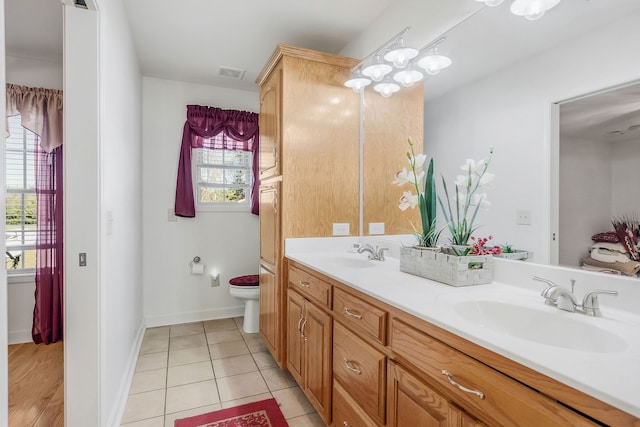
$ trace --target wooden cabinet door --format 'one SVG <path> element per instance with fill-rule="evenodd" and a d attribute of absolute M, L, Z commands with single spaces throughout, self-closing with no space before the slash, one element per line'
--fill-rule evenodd
<path fill-rule="evenodd" d="M 260 99 L 260 109 L 259 122 L 260 132 L 259 159 L 260 179 L 265 179 L 274 176 L 280 175 L 280 161 L 279 161 L 281 142 L 281 93 L 282 87 L 281 82 L 282 70 L 279 65 L 272 73 L 267 81 L 261 86 Z"/>
<path fill-rule="evenodd" d="M 299 384 L 303 384 L 303 346 L 302 325 L 305 321 L 304 312 L 304 298 L 295 291 L 288 290 L 287 317 L 288 321 L 287 334 L 287 368 L 294 378 Z"/>
<path fill-rule="evenodd" d="M 259 204 L 260 214 L 259 218 L 260 224 L 260 256 L 263 261 L 274 266 L 278 265 L 279 246 L 280 234 L 279 197 L 279 188 L 280 182 L 265 185 L 260 187 L 259 200 Z"/>
<path fill-rule="evenodd" d="M 259 302 L 260 306 L 259 325 L 260 334 L 266 346 L 277 361 L 279 352 L 277 353 L 280 334 L 278 327 L 279 322 L 278 317 L 277 303 L 279 295 L 277 284 L 276 274 L 268 270 L 266 266 L 261 264 L 260 269 L 260 298 Z"/>
<path fill-rule="evenodd" d="M 390 361 L 388 367 L 388 427 L 458 427 L 462 415 L 461 411 L 451 404 L 439 394 L 421 380 L 412 375 L 400 366 Z"/>
<path fill-rule="evenodd" d="M 325 423 L 329 424 L 330 418 L 331 381 L 332 325 L 332 320 L 330 316 L 305 299 L 304 323 L 302 329 L 304 344 L 304 389 L 311 402 Z"/>
<path fill-rule="evenodd" d="M 464 427 L 486 427 L 486 425 L 465 413 L 463 411 L 462 413 L 462 421 L 461 426 Z"/>

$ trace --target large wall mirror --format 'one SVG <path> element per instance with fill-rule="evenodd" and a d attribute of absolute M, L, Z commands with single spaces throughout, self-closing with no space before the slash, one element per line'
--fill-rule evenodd
<path fill-rule="evenodd" d="M 491 170 L 496 176 L 494 188 L 487 193 L 491 206 L 477 217 L 478 235 L 493 235 L 495 243 L 508 243 L 534 252 L 533 262 L 579 266 L 580 255 L 574 254 L 571 262 L 559 256 L 560 245 L 575 248 L 585 254 L 592 232 L 582 230 L 580 239 L 571 233 L 565 219 L 560 223 L 561 214 L 568 215 L 573 224 L 583 220 L 587 213 L 584 206 L 592 206 L 592 210 L 605 204 L 605 196 L 573 184 L 591 168 L 574 152 L 574 165 L 566 158 L 560 163 L 559 150 L 573 150 L 569 144 L 560 146 L 560 107 L 570 108 L 570 104 L 563 101 L 640 81 L 640 56 L 636 53 L 640 42 L 640 3 L 636 0 L 565 0 L 538 21 L 527 21 L 510 13 L 508 1 L 495 8 L 485 8 L 449 32 L 442 47 L 454 61 L 450 68 L 425 82 L 424 140 L 426 153 L 435 159 L 437 176 L 442 175 L 452 183 L 466 157 L 477 159 L 485 157 L 490 146 L 495 150 Z M 611 164 L 610 169 L 635 168 L 632 174 L 634 188 L 620 213 L 640 212 L 637 154 L 629 154 L 640 146 L 640 129 L 635 140 L 609 148 L 612 157 L 621 158 L 625 163 Z M 558 199 L 568 200 L 569 195 L 579 197 L 584 204 L 570 212 L 558 203 Z M 614 110 L 616 101 L 627 102 L 627 96 L 638 96 L 637 88 L 632 94 L 609 93 Z M 529 212 L 531 224 L 517 224 L 517 211 Z M 635 131 L 634 123 L 624 128 L 627 133 Z M 602 225 L 592 229 L 606 227 L 607 219 L 601 219 Z"/>

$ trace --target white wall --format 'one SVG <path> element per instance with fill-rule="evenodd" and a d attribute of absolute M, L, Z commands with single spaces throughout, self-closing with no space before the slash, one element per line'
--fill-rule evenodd
<path fill-rule="evenodd" d="M 452 182 L 465 158 L 471 157 L 477 159 L 485 156 L 490 145 L 495 147 L 494 161 L 490 170 L 496 174 L 495 188 L 489 192 L 490 210 L 480 213 L 476 222 L 482 226 L 477 235 L 492 234 L 498 242 L 508 242 L 533 251 L 535 262 L 549 262 L 550 218 L 550 105 L 555 102 L 640 78 L 640 57 L 637 53 L 640 37 L 639 14 L 627 17 L 600 30 L 562 44 L 542 54 L 516 64 L 495 74 L 446 94 L 425 106 L 425 153 L 436 158 L 436 174 L 443 173 L 448 182 Z M 532 211 L 532 225 L 515 225 L 517 209 L 527 209 Z M 605 68 L 594 66 L 594 52 L 599 52 L 607 64 Z"/>
<path fill-rule="evenodd" d="M 33 58 L 22 57 L 14 55 L 6 55 L 6 74 L 7 82 L 27 86 L 62 90 L 63 86 L 63 74 L 62 57 L 59 62 L 55 62 Z"/>
<path fill-rule="evenodd" d="M 637 139 L 613 144 L 611 149 L 612 167 L 612 215 L 618 216 L 632 214 L 640 215 L 640 208 L 638 202 L 640 199 L 640 174 L 638 173 L 640 162 L 640 137 Z"/>
<path fill-rule="evenodd" d="M 103 426 L 118 425 L 123 412 L 143 332 L 142 255 L 142 78 L 124 10 L 122 0 L 100 1 L 100 131 L 101 205 L 100 209 L 101 223 L 101 268 L 100 272 L 101 292 L 101 404 L 102 408 L 101 421 Z"/>
<path fill-rule="evenodd" d="M 612 200 L 612 149 L 610 144 L 592 140 L 561 136 L 560 143 L 560 181 L 559 196 L 560 202 L 559 231 L 559 264 L 576 267 L 580 266 L 580 259 L 588 254 L 588 247 L 592 244 L 591 236 L 598 232 L 611 230 Z M 637 192 L 636 189 L 626 188 Z"/>
<path fill-rule="evenodd" d="M 144 310 L 146 325 L 151 326 L 234 316 L 242 313 L 242 302 L 228 295 L 228 280 L 234 276 L 258 273 L 259 253 L 259 218 L 249 213 L 229 212 L 198 212 L 195 219 L 177 218 L 176 222 L 168 222 L 168 210 L 173 211 L 178 161 L 183 128 L 186 118 L 186 105 L 195 104 L 257 112 L 259 108 L 258 93 L 143 77 L 143 252 Z M 215 268 L 220 272 L 220 287 L 210 287 L 208 274 L 197 276 L 190 274 L 189 263 L 195 256 L 200 256 L 205 264 L 207 273 Z"/>
<path fill-rule="evenodd" d="M 8 334 L 9 344 L 28 342 L 32 340 L 31 333 L 34 303 L 35 278 L 33 274 L 9 278 L 8 293 Z M 17 56 L 6 55 L 6 74 L 7 82 L 32 87 L 41 87 L 61 90 L 63 86 L 63 74 L 62 57 L 59 62 L 55 62 Z"/>

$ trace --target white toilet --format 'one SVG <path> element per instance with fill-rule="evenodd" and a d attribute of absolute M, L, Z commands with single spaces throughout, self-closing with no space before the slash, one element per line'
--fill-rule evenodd
<path fill-rule="evenodd" d="M 230 295 L 240 299 L 245 300 L 245 305 L 243 325 L 244 332 L 249 333 L 257 333 L 259 330 L 259 297 L 260 293 L 259 286 L 259 275 L 246 275 L 232 278 L 229 282 L 230 288 Z"/>

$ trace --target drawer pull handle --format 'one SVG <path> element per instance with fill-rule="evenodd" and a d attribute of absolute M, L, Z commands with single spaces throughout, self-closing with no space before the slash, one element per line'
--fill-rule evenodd
<path fill-rule="evenodd" d="M 354 317 L 358 319 L 362 319 L 362 315 L 361 315 L 356 312 L 352 312 L 348 307 L 344 307 L 344 312 L 349 316 Z"/>
<path fill-rule="evenodd" d="M 307 323 L 307 319 L 305 317 L 304 320 L 301 326 L 301 338 L 303 338 L 305 342 L 306 340 L 307 342 L 308 338 L 305 333 L 304 330 Z"/>
<path fill-rule="evenodd" d="M 345 358 L 344 359 L 344 363 L 346 368 L 354 372 L 359 375 L 361 374 L 361 370 L 353 366 L 350 361 Z"/>
<path fill-rule="evenodd" d="M 310 287 L 309 283 L 301 280 L 298 283 L 298 285 L 305 288 L 309 288 Z"/>
<path fill-rule="evenodd" d="M 298 332 L 302 333 L 301 328 L 301 324 L 304 319 L 304 315 L 302 314 L 301 314 L 297 327 Z"/>
<path fill-rule="evenodd" d="M 456 387 L 462 391 L 468 393 L 474 394 L 480 398 L 480 399 L 484 401 L 485 395 L 483 392 L 476 390 L 469 389 L 461 385 L 455 381 L 454 380 L 451 373 L 446 370 L 442 370 L 442 374 L 446 376 L 450 384 Z"/>

